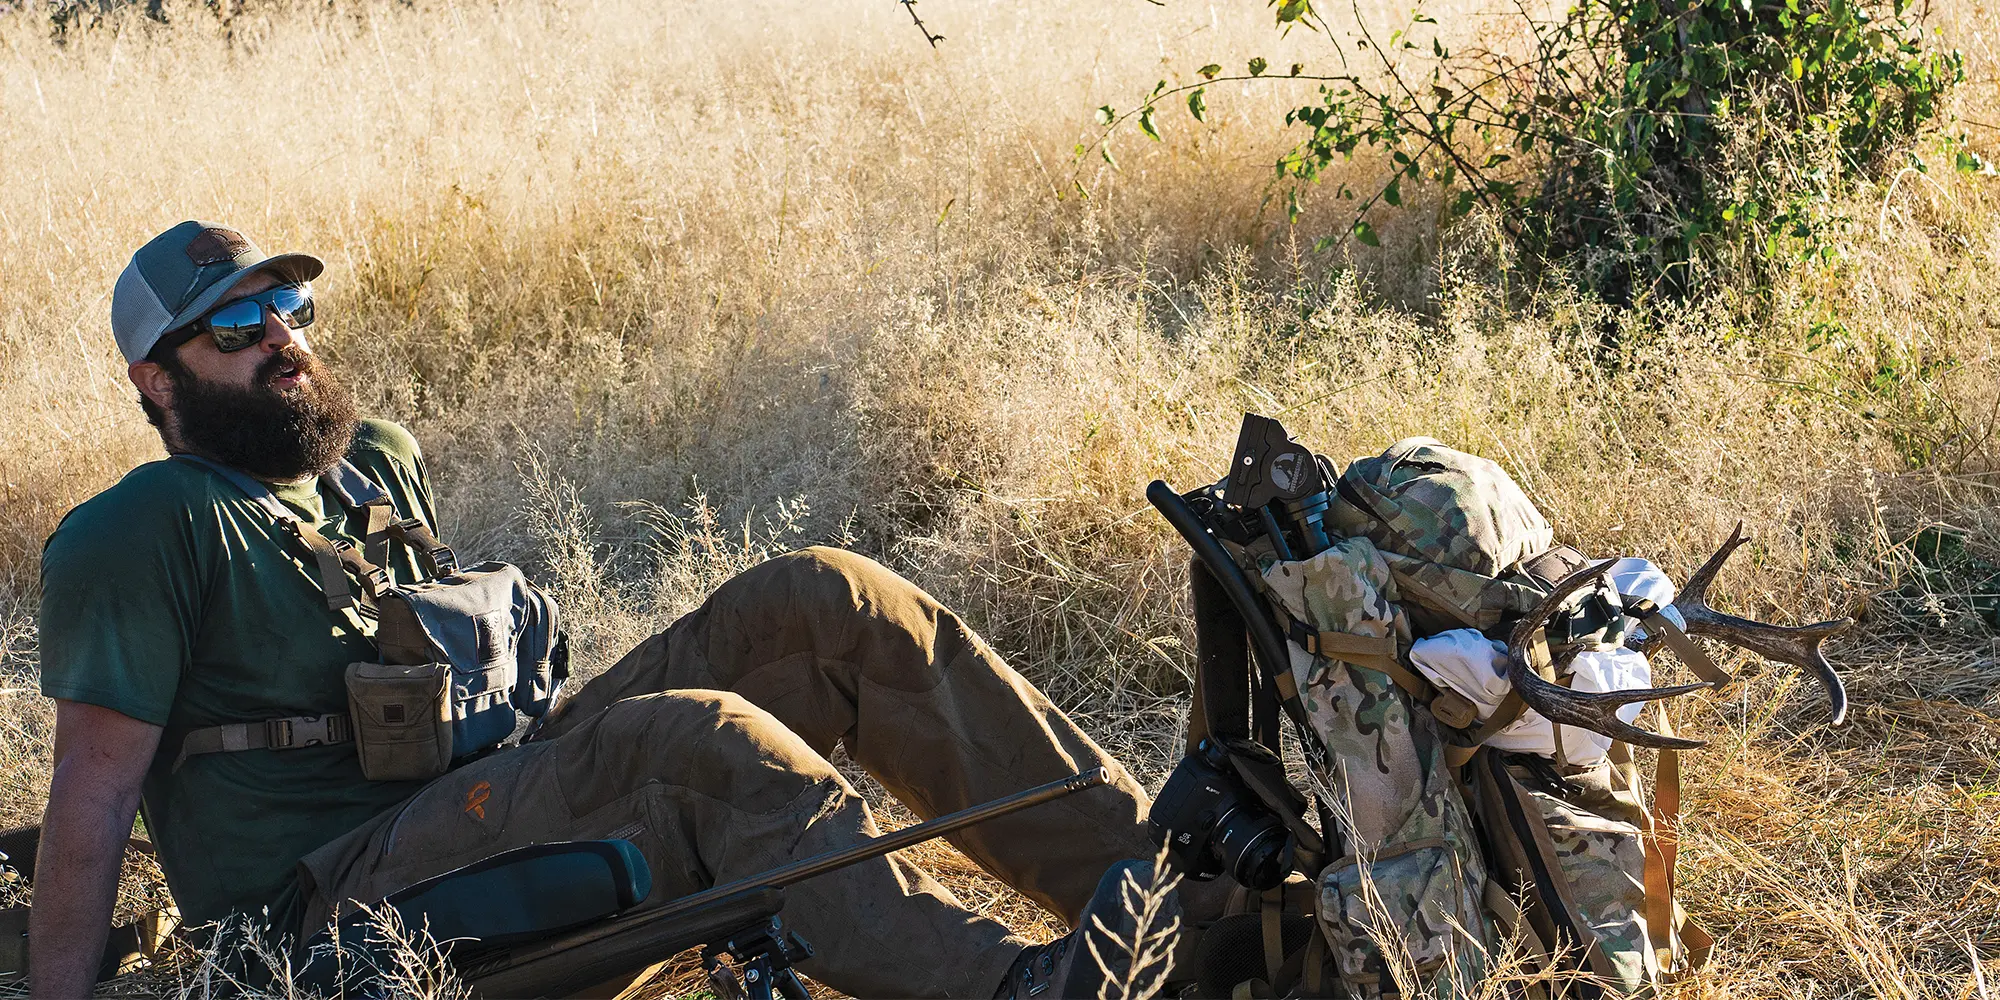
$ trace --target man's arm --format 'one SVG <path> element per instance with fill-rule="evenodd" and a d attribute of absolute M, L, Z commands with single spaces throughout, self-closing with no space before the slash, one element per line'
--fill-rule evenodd
<path fill-rule="evenodd" d="M 142 781 L 161 738 L 162 728 L 104 707 L 58 699 L 55 738 L 55 766 L 42 827 L 30 924 L 30 990 L 37 1000 L 70 1000 L 91 995 L 112 917 L 121 862 L 140 799 Z"/>

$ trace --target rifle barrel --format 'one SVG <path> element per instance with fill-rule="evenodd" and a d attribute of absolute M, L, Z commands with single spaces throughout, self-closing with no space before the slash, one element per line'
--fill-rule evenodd
<path fill-rule="evenodd" d="M 1099 767 L 899 830 L 842 849 L 810 857 L 671 901 L 663 906 L 628 913 L 513 954 L 511 965 L 615 936 L 634 926 L 668 920 L 754 888 L 780 888 L 989 820 L 1110 782 L 1108 770 Z"/>

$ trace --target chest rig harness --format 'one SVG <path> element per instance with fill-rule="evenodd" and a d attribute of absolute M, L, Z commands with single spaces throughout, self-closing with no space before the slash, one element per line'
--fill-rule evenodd
<path fill-rule="evenodd" d="M 345 675 L 349 711 L 221 724 L 194 729 L 182 735 L 172 768 L 205 754 L 355 743 L 365 777 L 374 780 L 418 780 L 433 777 L 500 745 L 517 728 L 517 713 L 536 719 L 545 714 L 568 674 L 567 647 L 555 601 L 527 582 L 518 567 L 495 561 L 462 568 L 455 553 L 418 518 L 399 516 L 389 495 L 356 466 L 345 460 L 319 478 L 350 517 L 360 519 L 362 546 L 325 535 L 278 499 L 265 484 L 241 472 L 197 456 L 181 454 L 173 458 L 207 469 L 229 482 L 311 553 L 326 608 L 374 621 L 380 662 L 348 664 Z M 391 541 L 410 550 L 426 577 L 422 583 L 395 585 L 389 569 Z"/>

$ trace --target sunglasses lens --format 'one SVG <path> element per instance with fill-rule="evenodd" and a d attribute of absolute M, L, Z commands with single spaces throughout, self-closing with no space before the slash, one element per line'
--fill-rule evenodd
<path fill-rule="evenodd" d="M 271 306 L 288 326 L 294 329 L 302 328 L 311 324 L 314 317 L 314 304 L 309 290 L 293 286 L 278 289 L 272 297 Z"/>
<path fill-rule="evenodd" d="M 210 314 L 206 320 L 218 349 L 226 353 L 243 349 L 261 341 L 264 333 L 263 308 L 258 302 L 244 300 L 227 305 Z"/>

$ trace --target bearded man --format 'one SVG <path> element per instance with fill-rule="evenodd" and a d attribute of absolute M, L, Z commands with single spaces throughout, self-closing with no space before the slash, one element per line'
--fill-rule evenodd
<path fill-rule="evenodd" d="M 351 736 L 325 721 L 347 710 L 343 669 L 377 659 L 371 619 L 326 601 L 308 533 L 358 547 L 367 529 L 325 474 L 344 459 L 389 496 L 396 516 L 436 529 L 435 500 L 417 441 L 392 422 L 358 419 L 348 392 L 310 347 L 322 261 L 306 254 L 265 255 L 234 229 L 186 221 L 144 245 L 116 283 L 111 325 L 145 412 L 172 458 L 145 464 L 70 513 L 45 547 L 40 632 L 43 692 L 57 702 L 56 761 L 43 828 L 31 929 L 31 988 L 38 998 L 87 995 L 104 946 L 124 844 L 140 808 L 183 917 L 193 924 L 249 914 L 296 941 L 355 905 L 523 844 L 604 838 L 632 840 L 652 867 L 651 905 L 874 835 L 869 809 L 827 760 L 837 743 L 922 816 L 939 815 L 1095 766 L 1110 770 L 1112 785 L 963 831 L 953 842 L 984 867 L 1080 928 L 1052 944 L 1031 947 L 894 854 L 792 888 L 785 918 L 818 948 L 803 970 L 854 996 L 1095 996 L 1100 969 L 1080 936 L 1096 915 L 1115 931 L 1126 921 L 1109 886 L 1154 853 L 1144 793 L 1124 770 L 954 615 L 912 584 L 855 553 L 811 548 L 754 567 L 556 706 L 529 742 L 482 755 L 426 782 L 365 778 Z M 423 578 L 413 554 L 399 546 L 385 568 L 399 585 Z M 250 498 L 238 473 L 268 487 L 301 530 Z"/>

